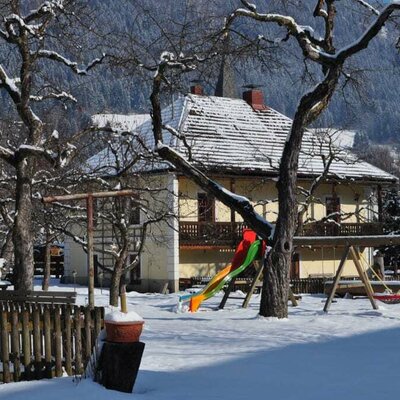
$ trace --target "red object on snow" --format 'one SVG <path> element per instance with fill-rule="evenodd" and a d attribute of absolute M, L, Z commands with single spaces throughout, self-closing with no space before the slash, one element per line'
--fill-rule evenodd
<path fill-rule="evenodd" d="M 387 304 L 395 304 L 400 303 L 400 294 L 384 294 L 382 295 L 378 294 L 373 296 L 374 298 L 375 299 L 383 302 Z"/>

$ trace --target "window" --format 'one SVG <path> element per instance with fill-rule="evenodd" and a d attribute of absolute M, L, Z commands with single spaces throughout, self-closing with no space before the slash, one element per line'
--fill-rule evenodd
<path fill-rule="evenodd" d="M 291 262 L 290 271 L 290 279 L 299 279 L 300 277 L 300 257 L 298 253 L 293 253 Z"/>
<path fill-rule="evenodd" d="M 130 275 L 130 283 L 133 284 L 140 284 L 141 282 L 141 263 L 139 258 L 139 261 L 137 265 L 131 270 Z M 135 259 L 136 255 L 135 254 L 131 254 L 129 258 L 129 262 L 132 263 Z"/>
<path fill-rule="evenodd" d="M 330 216 L 329 218 L 337 222 L 340 222 L 340 215 L 341 209 L 340 198 L 336 196 L 332 197 L 327 197 L 326 200 L 326 216 Z"/>
<path fill-rule="evenodd" d="M 137 202 L 135 202 L 131 200 L 131 205 L 130 203 L 131 209 L 127 212 L 129 212 L 129 224 L 132 225 L 136 225 L 140 224 L 140 207 L 138 207 Z"/>
<path fill-rule="evenodd" d="M 198 193 L 198 221 L 201 222 L 215 222 L 215 199 L 205 193 Z"/>

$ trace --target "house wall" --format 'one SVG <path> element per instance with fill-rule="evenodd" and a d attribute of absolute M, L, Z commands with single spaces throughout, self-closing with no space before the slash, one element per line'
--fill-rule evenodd
<path fill-rule="evenodd" d="M 159 291 L 167 282 L 170 291 L 177 291 L 179 286 L 179 265 L 178 222 L 177 218 L 170 217 L 149 226 L 143 251 L 141 255 L 140 268 L 141 272 L 139 283 L 130 286 L 131 289 L 143 291 Z M 142 204 L 149 204 L 150 213 L 152 217 L 168 214 L 172 216 L 178 214 L 178 182 L 174 174 L 163 174 L 147 176 L 138 182 L 138 187 L 152 190 L 143 190 L 141 197 Z M 87 284 L 87 256 L 80 245 L 67 237 L 65 241 L 65 272 L 63 280 L 67 283 L 74 283 L 73 270 L 77 272 L 75 279 L 76 283 Z M 95 226 L 94 237 L 95 248 L 109 248 L 113 243 L 111 226 L 99 224 Z M 95 251 L 100 263 L 107 267 L 113 267 L 114 259 L 109 255 Z M 87 232 L 77 227 L 74 233 L 78 236 L 85 236 Z M 108 286 L 110 279 L 110 273 L 105 273 L 103 282 L 104 286 Z M 142 211 L 140 218 L 142 223 L 148 218 Z M 131 228 L 131 235 L 138 236 L 134 231 L 136 226 Z"/>
<path fill-rule="evenodd" d="M 88 280 L 87 267 L 87 255 L 81 246 L 68 236 L 66 236 L 64 242 L 64 275 L 62 279 L 63 283 L 70 283 L 87 284 Z M 77 236 L 83 236 L 87 233 L 80 227 L 76 226 L 72 229 Z M 74 278 L 74 273 L 76 274 Z"/>
<path fill-rule="evenodd" d="M 179 228 L 177 218 L 172 217 L 150 227 L 148 233 L 144 250 L 141 256 L 142 282 L 140 290 L 151 291 L 159 291 L 167 282 L 170 291 L 177 291 L 179 287 L 179 241 L 178 232 Z M 174 216 L 178 215 L 178 180 L 174 174 L 167 174 L 157 177 L 157 182 L 153 182 L 152 187 L 156 185 L 160 187 L 165 187 L 164 191 L 157 194 L 157 206 L 160 211 L 168 211 Z"/>
<path fill-rule="evenodd" d="M 276 222 L 278 210 L 276 182 L 270 179 L 252 178 L 235 178 L 234 180 L 227 178 L 217 179 L 220 184 L 229 189 L 234 188 L 235 193 L 246 196 L 255 206 L 256 211 L 264 216 L 271 223 Z M 179 271 L 182 278 L 213 275 L 231 261 L 234 251 L 230 250 L 209 249 L 205 250 L 187 249 L 181 249 Z M 371 193 L 372 187 L 355 184 L 351 185 L 343 184 L 334 186 L 335 191 L 341 202 L 341 212 L 345 214 L 343 222 L 355 223 L 368 220 L 370 204 L 368 198 Z M 334 249 L 315 250 L 303 249 L 299 250 L 300 258 L 300 277 L 319 276 L 323 275 L 328 276 L 334 274 L 341 258 L 341 248 Z M 202 191 L 192 182 L 182 176 L 179 180 L 179 215 L 181 221 L 198 221 L 197 207 L 197 194 Z M 320 220 L 326 216 L 326 208 L 325 203 L 326 197 L 332 197 L 333 186 L 329 184 L 322 184 L 314 194 L 318 201 L 309 206 L 305 215 L 304 219 Z M 215 217 L 216 221 L 225 222 L 231 221 L 231 210 L 220 202 L 216 201 L 216 207 Z M 350 276 L 357 274 L 352 262 L 348 261 L 345 265 L 344 274 Z M 306 181 L 300 181 L 299 185 L 307 189 L 310 183 Z M 370 256 L 369 250 L 365 248 L 363 255 L 367 260 Z M 234 221 L 242 221 L 242 217 L 236 213 Z"/>

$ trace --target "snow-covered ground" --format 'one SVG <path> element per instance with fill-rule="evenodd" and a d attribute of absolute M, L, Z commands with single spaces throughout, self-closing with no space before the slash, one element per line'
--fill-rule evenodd
<path fill-rule="evenodd" d="M 390 305 L 380 304 L 380 310 L 373 312 L 367 299 L 341 299 L 332 305 L 329 315 L 322 312 L 324 297 L 305 295 L 297 308 L 290 308 L 290 316 L 288 320 L 265 319 L 257 316 L 259 296 L 254 295 L 248 310 L 240 309 L 241 300 L 228 300 L 225 310 L 216 310 L 220 296 L 206 302 L 196 314 L 176 313 L 178 295 L 144 294 L 130 293 L 128 301 L 131 309 L 144 317 L 145 325 L 141 340 L 147 343 L 133 395 L 109 391 L 86 378 L 78 382 L 68 377 L 50 380 L 0 385 L 0 398 L 14 400 L 63 400 L 79 398 L 86 400 L 121 399 L 162 400 L 249 399 L 262 398 L 276 400 L 323 400 L 338 399 L 346 400 L 393 399 L 400 393 L 400 374 L 398 366 L 400 339 L 400 304 Z M 104 289 L 102 296 L 96 288 L 96 304 L 107 304 L 107 293 Z M 84 303 L 87 297 L 86 289 L 78 288 L 78 301 Z"/>

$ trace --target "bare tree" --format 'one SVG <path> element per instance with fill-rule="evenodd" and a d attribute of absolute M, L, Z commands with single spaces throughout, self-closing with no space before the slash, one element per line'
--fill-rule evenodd
<path fill-rule="evenodd" d="M 293 123 L 285 144 L 281 160 L 277 185 L 279 205 L 279 213 L 273 240 L 273 248 L 268 257 L 268 266 L 264 281 L 260 311 L 260 315 L 286 318 L 288 314 L 287 303 L 289 284 L 289 272 L 293 247 L 293 238 L 297 225 L 297 175 L 299 156 L 305 128 L 315 121 L 328 106 L 339 84 L 340 78 L 345 72 L 345 62 L 366 48 L 400 7 L 397 2 L 388 5 L 376 16 L 374 20 L 361 36 L 340 49 L 336 49 L 334 43 L 334 35 L 336 8 L 336 0 L 318 0 L 312 17 L 324 20 L 324 33 L 322 38 L 317 37 L 310 28 L 299 24 L 292 16 L 273 13 L 260 13 L 255 6 L 246 1 L 242 0 L 243 8 L 238 8 L 227 17 L 225 25 L 222 31 L 223 35 L 231 29 L 241 29 L 235 23 L 243 19 L 250 19 L 260 23 L 273 24 L 285 30 L 287 39 L 293 38 L 306 60 L 320 66 L 323 76 L 315 87 L 301 97 L 293 119 Z M 213 194 L 216 198 L 243 216 L 244 220 L 264 239 L 268 239 L 272 231 L 271 225 L 257 214 L 248 200 L 230 193 L 211 179 L 203 172 L 196 168 L 183 156 L 163 143 L 163 127 L 160 100 L 160 95 L 164 82 L 168 82 L 167 74 L 171 69 L 186 72 L 194 69 L 200 60 L 198 56 L 184 56 L 177 54 L 164 52 L 156 69 L 151 97 L 153 116 L 154 138 L 157 145 L 157 150 L 161 157 L 167 160 L 206 191 Z"/>
<path fill-rule="evenodd" d="M 81 2 L 71 0 L 61 1 L 57 0 L 40 3 L 23 4 L 18 0 L 1 1 L 1 10 L 0 41 L 3 45 L 2 49 L 13 55 L 8 65 L 0 63 L 0 90 L 7 94 L 15 116 L 15 120 L 19 120 L 19 134 L 10 141 L 2 141 L 0 148 L 0 158 L 14 171 L 15 179 L 15 217 L 13 223 L 14 258 L 16 275 L 16 288 L 23 290 L 31 290 L 33 280 L 32 189 L 34 175 L 40 168 L 49 169 L 66 166 L 70 160 L 73 147 L 70 143 L 74 142 L 74 136 L 66 143 L 65 138 L 60 138 L 59 133 L 46 127 L 37 110 L 38 104 L 55 101 L 76 101 L 72 95 L 60 87 L 56 88 L 52 85 L 45 85 L 39 74 L 41 65 L 51 63 L 65 68 L 77 75 L 86 75 L 94 66 L 102 61 L 103 56 L 92 61 L 87 66 L 81 67 L 74 61 L 54 50 L 58 46 L 59 38 L 65 35 L 57 30 L 70 25 L 76 17 Z M 75 135 L 75 138 L 82 136 L 81 132 Z"/>
<path fill-rule="evenodd" d="M 156 154 L 147 147 L 145 142 L 137 133 L 113 127 L 109 125 L 98 128 L 102 131 L 98 136 L 98 143 L 103 149 L 91 158 L 82 162 L 81 168 L 76 167 L 60 178 L 64 183 L 64 189 L 70 193 L 85 190 L 89 192 L 127 192 L 135 194 L 104 199 L 97 199 L 95 210 L 95 219 L 96 223 L 94 252 L 113 262 L 98 263 L 98 267 L 105 273 L 111 275 L 109 304 L 117 307 L 119 295 L 123 298 L 126 291 L 126 276 L 137 267 L 151 227 L 175 217 L 166 200 L 170 193 L 158 179 L 147 174 Z M 87 237 L 77 232 L 85 232 L 87 220 L 86 207 L 76 202 L 69 204 L 55 202 L 52 209 L 47 209 L 48 223 L 52 229 L 71 238 L 87 252 L 88 248 Z"/>

